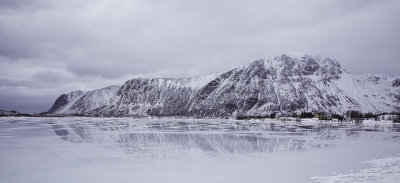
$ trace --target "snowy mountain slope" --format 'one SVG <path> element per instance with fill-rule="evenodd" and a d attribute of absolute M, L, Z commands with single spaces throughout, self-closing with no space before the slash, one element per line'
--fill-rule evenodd
<path fill-rule="evenodd" d="M 59 114 L 67 112 L 68 109 L 82 96 L 83 96 L 84 92 L 77 90 L 79 91 L 75 91 L 68 93 L 70 94 L 63 94 L 59 97 L 58 97 L 53 105 L 48 112 L 51 113 L 57 113 Z"/>
<path fill-rule="evenodd" d="M 118 90 L 121 86 L 111 86 L 96 90 L 90 91 L 85 93 L 81 91 L 75 91 L 68 94 L 64 94 L 59 97 L 56 101 L 53 106 L 49 111 L 50 113 L 63 114 L 81 114 L 95 109 L 106 105 L 115 97 Z"/>
<path fill-rule="evenodd" d="M 251 63 L 242 65 L 226 72 L 211 74 L 191 79 L 149 78 L 138 78 L 127 81 L 123 86 L 96 90 L 74 98 L 71 94 L 59 97 L 72 99 L 57 101 L 49 112 L 59 114 L 73 114 L 119 116 L 166 116 L 223 117 L 240 115 L 245 116 L 260 116 L 270 114 L 275 112 L 289 114 L 307 111 L 334 113 L 344 113 L 349 110 L 356 110 L 376 113 L 398 111 L 400 107 L 400 77 L 378 74 L 371 74 L 357 75 L 346 72 L 337 61 L 327 58 L 315 57 L 307 55 L 294 57 L 283 55 L 257 60 Z"/>
<path fill-rule="evenodd" d="M 99 115 L 103 115 L 122 116 L 131 115 L 144 116 L 148 115 L 163 116 L 187 115 L 187 105 L 192 99 L 196 91 L 206 84 L 218 74 L 208 74 L 210 75 L 201 76 L 196 78 L 190 79 L 151 78 L 138 78 L 127 81 L 118 91 L 118 99 L 110 103 L 107 107 L 94 110 L 92 114 Z"/>

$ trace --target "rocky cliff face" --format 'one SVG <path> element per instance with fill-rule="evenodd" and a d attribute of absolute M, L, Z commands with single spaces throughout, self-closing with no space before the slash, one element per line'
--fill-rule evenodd
<path fill-rule="evenodd" d="M 297 113 L 305 111 L 314 111 L 332 113 L 344 113 L 348 110 L 357 110 L 365 112 L 390 112 L 400 110 L 400 78 L 386 75 L 354 75 L 343 70 L 338 62 L 328 58 L 314 57 L 310 56 L 292 57 L 285 55 L 258 60 L 253 62 L 219 74 L 213 74 L 191 79 L 138 78 L 127 81 L 123 86 L 113 86 L 85 93 L 81 92 L 73 92 L 67 95 L 61 95 L 48 112 L 58 114 L 74 114 L 112 116 L 183 116 L 206 117 L 251 116 L 261 116 L 276 112 L 288 114 Z"/>
<path fill-rule="evenodd" d="M 72 105 L 75 101 L 75 100 L 80 98 L 84 93 L 85 92 L 79 91 L 74 91 L 68 94 L 63 94 L 57 98 L 55 102 L 48 112 L 51 113 L 62 113 L 65 111 L 63 110 L 68 110 L 71 104 Z"/>
<path fill-rule="evenodd" d="M 56 114 L 85 114 L 88 112 L 111 103 L 113 97 L 115 97 L 118 90 L 120 86 L 111 86 L 104 88 L 87 92 L 78 91 L 74 91 L 68 94 L 63 94 L 57 99 L 52 107 L 48 112 Z"/>

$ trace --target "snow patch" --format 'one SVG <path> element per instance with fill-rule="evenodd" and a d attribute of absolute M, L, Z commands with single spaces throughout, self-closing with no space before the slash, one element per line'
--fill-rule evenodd
<path fill-rule="evenodd" d="M 322 177 L 324 176 L 315 176 L 310 178 L 323 183 L 364 183 L 368 182 L 385 183 L 397 183 L 400 179 L 400 153 L 396 156 L 387 157 L 382 159 L 376 159 L 363 162 L 371 167 L 369 168 L 363 169 L 357 172 L 352 172 L 342 173 L 330 176 Z"/>

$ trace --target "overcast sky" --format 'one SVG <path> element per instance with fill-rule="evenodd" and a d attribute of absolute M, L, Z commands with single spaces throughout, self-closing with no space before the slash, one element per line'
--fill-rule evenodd
<path fill-rule="evenodd" d="M 355 73 L 386 73 L 400 76 L 400 1 L 396 0 L 255 0 L 238 1 L 230 0 L 200 0 L 196 1 L 180 0 L 69 0 L 0 0 L 0 109 L 14 109 L 24 112 L 34 113 L 48 110 L 59 95 L 74 90 L 90 90 L 112 85 L 119 85 L 134 77 L 141 76 L 164 77 L 189 77 L 212 72 L 223 71 L 236 66 L 263 57 L 283 53 L 299 53 L 318 54 L 337 59 L 348 72 Z"/>

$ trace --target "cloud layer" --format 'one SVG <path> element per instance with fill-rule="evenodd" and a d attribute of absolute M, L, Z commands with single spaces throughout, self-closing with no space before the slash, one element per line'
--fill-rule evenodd
<path fill-rule="evenodd" d="M 324 55 L 338 59 L 350 73 L 386 73 L 399 75 L 400 41 L 398 34 L 400 26 L 400 2 L 393 0 L 323 0 L 284 0 L 280 1 L 252 0 L 248 1 L 216 0 L 189 1 L 181 0 L 71 0 L 67 1 L 49 0 L 1 0 L 0 8 L 0 109 L 15 109 L 25 112 L 39 112 L 47 110 L 58 95 L 77 89 L 89 90 L 115 84 L 121 84 L 128 79 L 138 76 L 171 77 L 190 77 L 205 73 L 220 71 L 269 55 L 295 52 Z"/>

